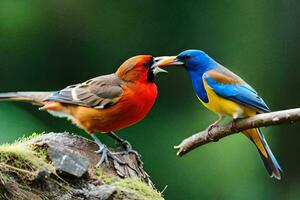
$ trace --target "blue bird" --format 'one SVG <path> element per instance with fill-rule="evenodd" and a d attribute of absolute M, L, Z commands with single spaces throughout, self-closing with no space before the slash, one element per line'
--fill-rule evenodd
<path fill-rule="evenodd" d="M 222 121 L 225 116 L 231 116 L 233 119 L 242 118 L 255 115 L 261 113 L 270 112 L 270 110 L 264 101 L 253 88 L 238 76 L 217 62 L 201 50 L 186 50 L 175 56 L 162 57 L 161 61 L 158 64 L 159 67 L 180 65 L 185 68 L 192 82 L 193 87 L 196 94 L 201 103 L 210 110 L 218 114 L 219 118 L 216 122 L 211 125 L 210 128 L 217 126 Z M 259 128 L 254 128 L 242 132 L 256 145 L 266 169 L 270 176 L 280 180 L 283 173 L 281 168 L 270 149 L 265 139 L 263 134 Z"/>

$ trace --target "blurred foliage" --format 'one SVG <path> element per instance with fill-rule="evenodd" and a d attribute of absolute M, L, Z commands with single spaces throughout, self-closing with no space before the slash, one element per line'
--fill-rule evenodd
<path fill-rule="evenodd" d="M 175 55 L 185 49 L 193 48 L 205 50 L 218 61 L 234 71 L 255 87 L 273 110 L 299 107 L 299 69 L 300 31 L 299 27 L 300 3 L 296 0 L 283 1 L 279 0 L 269 1 L 264 0 L 242 1 L 235 0 L 213 1 L 100 1 L 80 1 L 60 0 L 44 1 L 0 0 L 0 91 L 33 90 L 57 90 L 69 84 L 76 83 L 100 75 L 114 72 L 124 60 L 136 54 Z M 265 129 L 266 136 L 273 151 L 283 168 L 286 176 L 279 182 L 268 177 L 253 145 L 243 135 L 229 137 L 217 143 L 204 146 L 182 158 L 177 158 L 172 147 L 185 137 L 206 127 L 218 117 L 204 108 L 195 97 L 189 80 L 183 69 L 171 69 L 169 74 L 157 78 L 160 91 L 159 97 L 155 106 L 147 118 L 140 123 L 119 132 L 121 136 L 129 140 L 142 155 L 145 165 L 157 187 L 162 190 L 168 184 L 165 194 L 166 199 L 178 200 L 188 199 L 299 199 L 300 194 L 299 147 L 299 125 L 274 127 Z M 2 143 L 10 142 L 23 135 L 28 135 L 33 132 L 54 131 L 68 131 L 84 135 L 86 134 L 65 120 L 52 117 L 30 105 L 11 103 L 0 103 L 0 138 Z M 112 146 L 111 139 L 103 135 L 98 136 Z"/>

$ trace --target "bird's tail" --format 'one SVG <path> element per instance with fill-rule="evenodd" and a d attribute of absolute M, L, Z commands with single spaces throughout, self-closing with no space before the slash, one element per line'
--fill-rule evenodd
<path fill-rule="evenodd" d="M 0 93 L 0 101 L 12 101 L 29 102 L 35 104 L 42 105 L 42 103 L 40 103 L 50 96 L 53 92 L 9 92 L 7 93 Z"/>
<path fill-rule="evenodd" d="M 270 176 L 270 177 L 274 177 L 279 180 L 281 179 L 283 172 L 281 168 L 273 154 L 266 141 L 263 134 L 259 128 L 252 128 L 254 129 L 250 129 L 243 132 L 247 137 L 249 137 L 256 146 L 258 150 L 264 165 Z"/>

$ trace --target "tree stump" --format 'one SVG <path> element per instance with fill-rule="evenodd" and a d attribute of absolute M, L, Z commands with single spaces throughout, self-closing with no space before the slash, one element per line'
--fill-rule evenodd
<path fill-rule="evenodd" d="M 163 198 L 160 193 L 156 191 L 148 175 L 143 168 L 143 164 L 139 157 L 133 153 L 126 155 L 118 155 L 118 158 L 127 164 L 121 164 L 109 159 L 109 166 L 105 166 L 95 167 L 100 158 L 99 154 L 95 153 L 98 147 L 95 143 L 82 137 L 65 133 L 49 133 L 41 135 L 34 135 L 28 138 L 23 139 L 14 143 L 0 146 L 0 198 L 12 200 L 18 199 L 27 200 L 51 200 L 67 200 L 71 199 L 78 200 L 119 200 L 123 199 L 134 200 L 162 200 Z M 121 151 L 118 148 L 112 151 Z"/>

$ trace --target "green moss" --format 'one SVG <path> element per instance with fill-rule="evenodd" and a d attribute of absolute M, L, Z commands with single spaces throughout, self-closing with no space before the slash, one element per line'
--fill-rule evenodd
<path fill-rule="evenodd" d="M 32 170 L 34 170 L 38 169 L 40 165 L 40 161 L 35 152 L 29 147 L 25 144 L 20 142 L 17 142 L 13 144 L 5 144 L 0 146 L 0 161 L 18 168 L 22 168 L 28 169 L 28 167 L 32 168 Z"/>
<path fill-rule="evenodd" d="M 163 200 L 161 194 L 153 189 L 145 183 L 138 179 L 129 178 L 121 179 L 116 178 L 113 176 L 107 174 L 106 175 L 104 170 L 100 168 L 96 168 L 95 173 L 95 174 L 104 184 L 111 185 L 115 186 L 117 190 L 117 194 L 116 194 L 118 198 L 123 199 L 130 198 L 130 199 L 151 200 Z"/>
<path fill-rule="evenodd" d="M 32 147 L 35 152 L 39 158 L 46 162 L 48 162 L 48 158 L 47 151 L 46 147 L 39 146 L 35 145 L 32 145 Z"/>
<path fill-rule="evenodd" d="M 61 180 L 57 175 L 53 166 L 47 159 L 47 151 L 46 147 L 30 144 L 32 143 L 28 142 L 29 138 L 23 138 L 12 144 L 5 144 L 0 146 L 0 199 L 37 199 L 38 194 L 34 194 L 31 190 L 29 185 L 33 183 L 32 180 L 38 180 L 40 171 L 46 171 L 50 174 L 55 176 L 53 177 L 49 176 L 47 180 L 57 185 L 61 186 L 61 183 L 54 178 L 58 177 L 57 180 Z M 12 190 L 7 190 L 4 185 L 9 185 L 15 189 Z M 48 199 L 46 195 L 40 194 L 44 199 Z M 30 138 L 37 137 L 34 133 Z"/>
<path fill-rule="evenodd" d="M 95 175 L 99 177 L 100 177 L 104 174 L 103 173 L 102 169 L 97 167 L 95 171 Z"/>
<path fill-rule="evenodd" d="M 9 177 L 5 175 L 0 172 L 0 184 L 1 182 L 0 187 L 0 194 L 4 194 L 6 191 L 6 190 L 4 186 L 5 183 L 9 182 Z"/>
<path fill-rule="evenodd" d="M 126 179 L 122 179 L 112 184 L 113 185 L 117 188 L 119 192 L 122 191 L 121 193 L 124 195 L 124 193 L 128 193 L 126 194 L 130 196 L 134 196 L 138 199 L 145 200 L 163 200 L 163 198 L 160 193 L 159 193 L 150 187 L 145 183 L 139 180 L 140 179 L 127 178 Z"/>
<path fill-rule="evenodd" d="M 115 178 L 107 176 L 103 176 L 105 177 L 102 177 L 102 181 L 106 184 L 110 184 L 114 182 Z"/>
<path fill-rule="evenodd" d="M 32 139 L 36 138 L 46 133 L 44 132 L 40 132 L 42 133 L 32 133 L 32 135 L 28 136 L 24 136 L 20 138 L 17 139 L 17 142 L 23 142 L 28 141 Z"/>
<path fill-rule="evenodd" d="M 52 172 L 54 171 L 53 166 L 47 162 L 47 151 L 45 147 L 41 147 L 36 145 L 31 145 L 23 141 L 28 141 L 28 138 L 23 138 L 22 141 L 18 141 L 12 144 L 5 144 L 0 146 L 0 170 L 12 170 L 19 174 L 23 174 L 23 178 L 24 177 L 30 180 L 36 176 L 40 169 L 46 169 Z M 34 133 L 30 138 L 37 137 Z"/>
<path fill-rule="evenodd" d="M 27 137 L 23 137 L 19 139 L 15 142 L 11 144 L 5 144 L 0 146 L 0 161 L 2 162 L 7 161 L 7 159 L 12 157 L 14 158 L 16 162 L 25 162 L 37 168 L 41 165 L 42 161 L 46 161 L 47 157 L 47 149 L 44 147 L 39 146 L 35 145 L 29 145 L 25 142 L 34 138 L 39 137 L 39 136 L 44 133 L 37 134 L 39 133 L 33 133 L 31 136 Z"/>
<path fill-rule="evenodd" d="M 111 184 L 116 181 L 116 178 L 115 178 L 111 176 L 106 175 L 102 169 L 100 168 L 96 168 L 95 175 L 101 178 L 99 179 L 105 184 Z"/>

